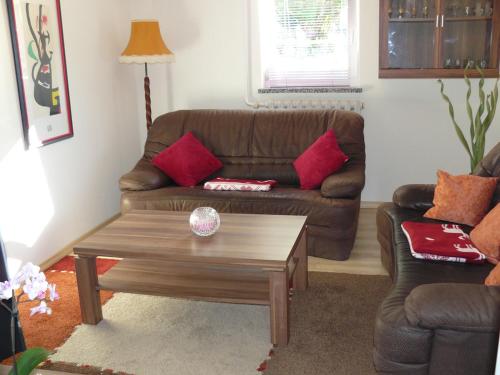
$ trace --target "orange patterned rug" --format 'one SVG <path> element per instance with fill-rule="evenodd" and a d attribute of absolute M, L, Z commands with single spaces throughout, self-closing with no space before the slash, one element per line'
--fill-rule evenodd
<path fill-rule="evenodd" d="M 60 296 L 59 300 L 51 303 L 52 311 L 52 315 L 39 314 L 30 318 L 30 308 L 35 306 L 37 302 L 24 303 L 20 305 L 20 317 L 27 348 L 38 347 L 43 347 L 52 351 L 61 346 L 71 335 L 76 326 L 81 324 L 81 318 L 79 301 L 76 280 L 74 258 L 68 255 L 45 272 L 46 276 L 49 283 L 54 283 Z M 97 259 L 97 268 L 98 274 L 103 274 L 119 261 L 108 259 Z M 114 294 L 110 291 L 101 291 L 101 303 L 106 303 Z M 5 363 L 11 362 L 6 359 Z"/>

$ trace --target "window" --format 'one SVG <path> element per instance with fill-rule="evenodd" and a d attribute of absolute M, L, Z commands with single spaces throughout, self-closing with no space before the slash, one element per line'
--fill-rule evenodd
<path fill-rule="evenodd" d="M 351 86 L 356 75 L 357 58 L 356 25 L 356 0 L 260 0 L 259 7 L 259 23 L 261 54 L 261 64 L 264 88 L 331 86 Z"/>

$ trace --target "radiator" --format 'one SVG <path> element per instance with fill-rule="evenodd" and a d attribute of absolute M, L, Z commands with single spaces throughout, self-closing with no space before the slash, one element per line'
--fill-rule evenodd
<path fill-rule="evenodd" d="M 247 102 L 248 105 L 256 109 L 263 108 L 274 110 L 283 110 L 306 109 L 317 109 L 340 110 L 353 111 L 359 113 L 364 109 L 364 105 L 362 101 L 358 100 L 352 100 L 346 99 L 342 100 L 324 99 L 326 100 L 316 99 L 274 99 L 266 101 Z"/>

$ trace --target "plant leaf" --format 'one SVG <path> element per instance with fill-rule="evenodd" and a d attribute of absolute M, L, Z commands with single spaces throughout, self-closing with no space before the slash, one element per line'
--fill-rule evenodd
<path fill-rule="evenodd" d="M 36 347 L 27 350 L 21 355 L 17 362 L 17 375 L 28 375 L 41 363 L 45 361 L 48 357 L 49 353 L 46 349 L 40 347 Z M 10 369 L 9 375 L 14 375 L 14 369 Z"/>
<path fill-rule="evenodd" d="M 480 105 L 476 114 L 475 121 L 475 134 L 478 134 L 480 131 L 481 123 L 481 119 L 485 109 L 485 93 L 483 88 L 485 83 L 484 75 L 483 71 L 479 68 L 477 68 L 481 76 L 478 87 L 479 93 Z"/>
<path fill-rule="evenodd" d="M 468 67 L 465 70 L 464 78 L 467 86 L 468 88 L 466 98 L 466 108 L 470 123 L 470 135 L 471 143 L 474 142 L 475 136 L 474 125 L 473 112 L 470 100 L 472 92 L 472 89 L 470 80 L 467 75 Z"/>
<path fill-rule="evenodd" d="M 448 107 L 450 115 L 451 118 L 457 134 L 461 142 L 469 156 L 472 160 L 473 156 L 471 150 L 463 133 L 456 121 L 455 118 L 453 106 L 449 98 L 444 92 L 444 84 L 442 80 L 438 80 L 438 84 L 439 82 L 441 86 L 441 94 L 444 100 L 448 103 Z"/>
<path fill-rule="evenodd" d="M 488 113 L 488 115 L 485 121 L 485 133 L 487 132 L 490 126 L 493 121 L 496 111 L 498 100 L 498 87 L 499 79 L 497 79 L 495 83 L 495 87 L 493 91 L 491 93 L 489 97 L 490 101 L 489 105 L 490 109 Z"/>

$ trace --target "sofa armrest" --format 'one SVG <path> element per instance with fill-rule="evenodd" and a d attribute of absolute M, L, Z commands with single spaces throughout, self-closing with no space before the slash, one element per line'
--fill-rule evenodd
<path fill-rule="evenodd" d="M 413 325 L 428 329 L 438 329 L 480 332 L 498 332 L 500 325 L 500 287 L 495 287 L 476 284 L 455 284 L 432 284 L 420 285 L 413 290 L 406 299 L 404 307 L 408 321 Z"/>
<path fill-rule="evenodd" d="M 137 164 L 132 171 L 122 176 L 119 181 L 120 191 L 140 191 L 157 189 L 165 186 L 171 183 L 171 179 L 147 160 L 142 158 Z"/>
<path fill-rule="evenodd" d="M 425 211 L 433 207 L 433 199 L 434 195 L 435 185 L 427 184 L 412 184 L 402 186 L 395 190 L 393 197 L 393 203 L 402 208 L 406 208 L 418 210 Z"/>
<path fill-rule="evenodd" d="M 360 195 L 365 183 L 365 166 L 361 163 L 352 163 L 354 164 L 347 163 L 340 171 L 327 177 L 323 182 L 321 186 L 321 195 L 328 198 L 354 198 Z"/>

